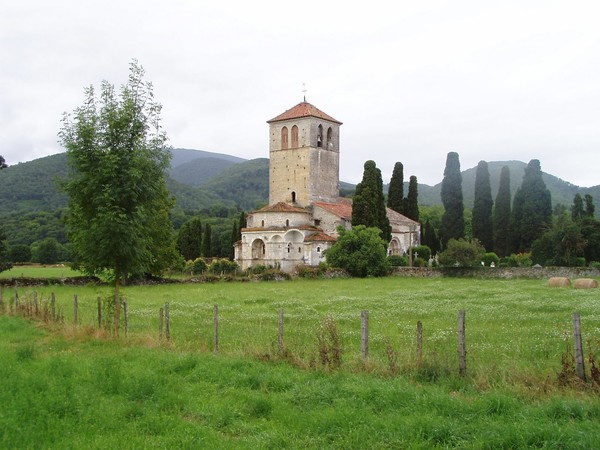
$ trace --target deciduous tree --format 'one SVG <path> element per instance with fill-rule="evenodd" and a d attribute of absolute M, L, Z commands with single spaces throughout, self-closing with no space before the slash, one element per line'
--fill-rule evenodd
<path fill-rule="evenodd" d="M 177 259 L 169 214 L 172 204 L 165 182 L 165 172 L 169 166 L 170 154 L 160 119 L 161 106 L 154 100 L 152 84 L 143 80 L 145 70 L 134 60 L 130 66 L 129 79 L 117 95 L 113 85 L 103 81 L 99 97 L 92 86 L 85 89 L 85 102 L 70 115 L 65 114 L 59 136 L 67 152 L 70 174 L 63 187 L 69 197 L 68 229 L 74 253 L 81 269 L 90 274 L 110 271 L 114 277 L 115 307 L 115 334 L 119 329 L 120 305 L 119 288 L 123 281 L 131 275 L 161 272 Z"/>
<path fill-rule="evenodd" d="M 181 227 L 178 233 L 177 241 L 177 245 L 180 252 L 186 260 L 194 260 L 201 255 L 202 235 L 202 223 L 200 217 L 195 217 L 185 222 Z"/>

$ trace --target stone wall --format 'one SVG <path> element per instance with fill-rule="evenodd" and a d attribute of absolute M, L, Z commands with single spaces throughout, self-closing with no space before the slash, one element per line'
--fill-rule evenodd
<path fill-rule="evenodd" d="M 591 268 L 556 267 L 538 268 L 513 268 L 509 267 L 505 268 L 475 268 L 471 269 L 465 268 L 437 268 L 397 267 L 393 269 L 393 275 L 407 277 L 452 277 L 475 278 L 498 279 L 547 279 L 553 277 L 584 278 L 593 278 L 600 277 L 600 269 Z"/>

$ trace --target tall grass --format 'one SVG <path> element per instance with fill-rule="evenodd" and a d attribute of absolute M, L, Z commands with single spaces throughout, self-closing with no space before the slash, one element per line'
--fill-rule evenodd
<path fill-rule="evenodd" d="M 394 372 L 424 381 L 433 381 L 453 377 L 458 371 L 456 326 L 458 309 L 465 309 L 467 316 L 467 371 L 470 382 L 481 389 L 515 385 L 531 393 L 553 390 L 566 344 L 572 337 L 572 311 L 581 312 L 584 339 L 596 342 L 600 336 L 600 311 L 597 306 L 597 290 L 549 289 L 543 280 L 481 280 L 385 278 L 360 280 L 302 280 L 262 283 L 225 283 L 125 287 L 124 293 L 129 305 L 130 340 L 150 346 L 168 345 L 158 339 L 159 308 L 169 301 L 171 320 L 171 348 L 188 351 L 211 352 L 213 347 L 213 305 L 219 304 L 219 350 L 221 354 L 236 356 L 257 356 L 263 359 L 278 359 L 278 309 L 285 311 L 284 338 L 286 359 L 301 367 L 309 367 L 319 360 L 318 330 L 327 316 L 331 317 L 339 337 L 341 370 L 353 371 Z M 64 307 L 65 323 L 72 324 L 72 295 L 78 294 L 80 326 L 94 329 L 97 319 L 97 298 L 109 294 L 107 287 L 49 287 L 19 289 L 19 296 L 32 296 L 34 289 L 38 296 L 48 298 L 53 291 Z M 369 361 L 363 362 L 360 352 L 360 312 L 369 309 Z M 423 322 L 423 362 L 418 368 L 416 362 L 416 321 Z M 598 356 L 598 348 L 586 347 Z M 10 290 L 5 290 L 5 297 L 12 295 Z M 395 358 L 392 371 L 390 357 Z"/>

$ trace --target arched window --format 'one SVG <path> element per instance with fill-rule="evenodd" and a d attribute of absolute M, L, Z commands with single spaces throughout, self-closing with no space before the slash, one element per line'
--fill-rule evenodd
<path fill-rule="evenodd" d="M 296 193 L 293 191 L 291 194 L 291 199 L 292 203 L 295 203 L 296 201 Z"/>
<path fill-rule="evenodd" d="M 298 136 L 298 128 L 295 124 L 292 128 L 291 135 L 292 139 L 292 143 L 291 147 L 294 148 L 295 148 L 299 147 Z"/>
<path fill-rule="evenodd" d="M 264 227 L 264 220 L 261 220 L 261 227 Z"/>
<path fill-rule="evenodd" d="M 323 126 L 321 125 L 318 126 L 317 141 L 317 147 L 322 147 L 323 139 Z"/>
<path fill-rule="evenodd" d="M 321 249 L 322 248 L 318 247 L 316 249 L 317 253 L 320 253 Z"/>
<path fill-rule="evenodd" d="M 333 131 L 331 127 L 329 127 L 327 131 L 327 149 L 332 149 L 333 147 Z"/>
<path fill-rule="evenodd" d="M 288 131 L 287 127 L 284 126 L 281 131 L 281 148 L 284 149 L 288 149 Z"/>
<path fill-rule="evenodd" d="M 286 227 L 289 227 L 289 219 L 286 219 Z"/>

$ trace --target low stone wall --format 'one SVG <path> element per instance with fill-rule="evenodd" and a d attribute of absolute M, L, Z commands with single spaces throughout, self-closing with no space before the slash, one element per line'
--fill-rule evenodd
<path fill-rule="evenodd" d="M 600 270 L 595 268 L 557 267 L 535 268 L 513 267 L 491 268 L 487 267 L 467 268 L 436 268 L 406 267 L 397 267 L 393 269 L 392 274 L 396 276 L 409 277 L 425 277 L 429 278 L 446 277 L 476 278 L 487 279 L 547 279 L 553 277 L 584 278 L 589 278 L 600 277 Z"/>

